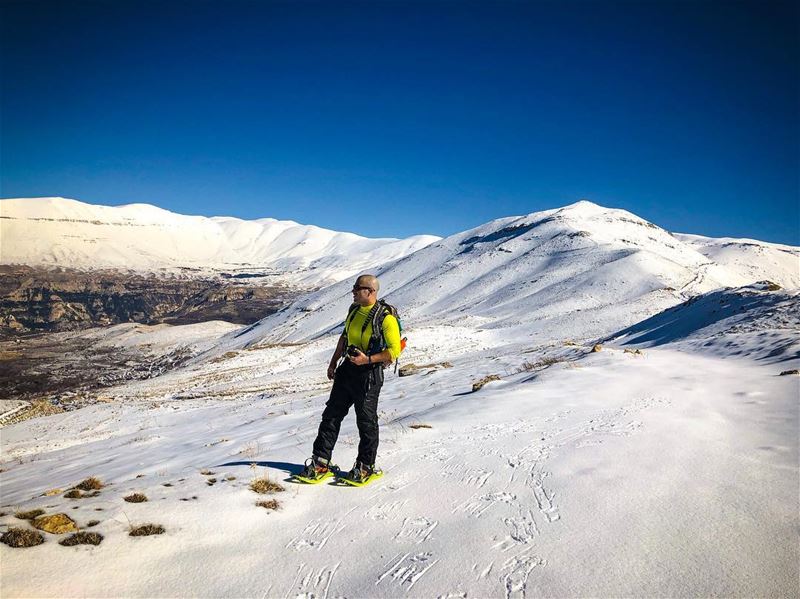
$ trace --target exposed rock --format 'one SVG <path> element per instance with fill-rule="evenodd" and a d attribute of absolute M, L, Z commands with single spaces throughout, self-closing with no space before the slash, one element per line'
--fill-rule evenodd
<path fill-rule="evenodd" d="M 600 352 L 602 349 L 602 345 L 600 344 L 595 344 L 592 348 L 591 352 L 593 353 Z"/>
<path fill-rule="evenodd" d="M 77 527 L 75 522 L 65 514 L 60 513 L 47 516 L 39 516 L 32 521 L 32 525 L 36 528 L 52 534 L 62 534 L 77 531 Z"/>
<path fill-rule="evenodd" d="M 218 278 L 202 279 L 133 274 L 114 271 L 85 272 L 72 269 L 51 270 L 24 266 L 0 266 L 0 334 L 16 334 L 34 331 L 56 331 L 77 330 L 100 325 L 104 326 L 126 322 L 187 324 L 212 320 L 223 320 L 238 324 L 250 324 L 282 308 L 295 293 L 282 286 L 255 283 L 221 273 Z"/>
<path fill-rule="evenodd" d="M 780 372 L 780 376 L 793 375 L 800 375 L 800 370 L 796 369 L 791 369 L 793 370 L 788 370 Z"/>

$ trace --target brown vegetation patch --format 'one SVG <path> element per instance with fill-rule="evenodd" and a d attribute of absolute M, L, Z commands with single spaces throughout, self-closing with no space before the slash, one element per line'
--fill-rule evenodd
<path fill-rule="evenodd" d="M 77 489 L 71 489 L 66 493 L 64 494 L 64 498 L 73 499 L 79 499 L 83 497 L 83 494 Z"/>
<path fill-rule="evenodd" d="M 98 478 L 94 477 L 89 477 L 74 487 L 77 489 L 84 491 L 90 491 L 102 489 L 104 485 Z"/>
<path fill-rule="evenodd" d="M 256 506 L 264 508 L 270 510 L 276 510 L 280 508 L 280 503 L 274 499 L 264 501 L 260 501 L 256 503 Z"/>
<path fill-rule="evenodd" d="M 60 494 L 63 490 L 60 488 L 54 488 L 44 492 L 42 495 L 45 496 L 54 496 Z"/>
<path fill-rule="evenodd" d="M 131 528 L 129 535 L 132 536 L 146 536 L 162 534 L 166 531 L 163 526 L 154 524 L 145 524 Z"/>
<path fill-rule="evenodd" d="M 416 423 L 417 424 L 413 424 L 409 425 L 409 428 L 414 429 L 430 429 L 433 427 L 432 426 L 428 424 Z"/>
<path fill-rule="evenodd" d="M 643 355 L 643 352 L 639 349 L 624 348 L 624 353 L 629 354 L 636 355 L 634 356 L 639 356 Z"/>
<path fill-rule="evenodd" d="M 98 545 L 102 542 L 103 538 L 101 534 L 93 532 L 78 532 L 58 542 L 63 546 L 74 546 L 82 544 L 93 545 Z"/>
<path fill-rule="evenodd" d="M 250 485 L 250 489 L 255 492 L 260 494 L 264 494 L 278 492 L 282 492 L 285 490 L 283 486 L 270 480 L 269 477 L 261 477 L 253 480 Z"/>
<path fill-rule="evenodd" d="M 136 503 L 147 502 L 148 498 L 144 494 L 140 493 L 134 493 L 124 497 L 124 501 L 131 503 Z"/>
<path fill-rule="evenodd" d="M 27 529 L 16 528 L 12 528 L 0 536 L 0 542 L 14 548 L 19 548 L 30 547 L 44 543 L 44 538 L 41 533 Z"/>
<path fill-rule="evenodd" d="M 200 471 L 201 476 L 202 475 L 209 476 L 216 474 L 214 472 L 208 469 L 204 469 Z"/>
<path fill-rule="evenodd" d="M 519 371 L 522 372 L 528 372 L 540 370 L 564 361 L 562 358 L 545 357 L 535 361 L 527 361 L 522 364 Z"/>
<path fill-rule="evenodd" d="M 22 520 L 31 520 L 45 513 L 43 509 L 35 509 L 30 511 L 18 512 L 15 515 L 15 517 Z"/>
<path fill-rule="evenodd" d="M 432 372 L 441 368 L 451 368 L 454 366 L 449 362 L 442 362 L 440 363 L 432 363 L 420 365 L 410 363 L 401 367 L 398 372 L 400 377 L 410 376 L 418 373 L 423 370 L 428 370 L 428 373 Z"/>
<path fill-rule="evenodd" d="M 476 382 L 472 386 L 472 391 L 475 392 L 479 390 L 489 382 L 494 381 L 501 380 L 500 376 L 493 374 L 485 377 Z"/>
<path fill-rule="evenodd" d="M 217 363 L 236 357 L 239 353 L 235 351 L 229 351 L 224 354 L 217 357 L 211 360 L 211 363 Z"/>
<path fill-rule="evenodd" d="M 591 351 L 592 353 L 596 353 L 601 351 L 602 349 L 603 348 L 601 344 L 596 344 L 592 347 Z"/>
<path fill-rule="evenodd" d="M 88 522 L 86 526 L 89 527 L 93 527 L 99 524 L 101 522 L 98 520 L 92 520 Z"/>

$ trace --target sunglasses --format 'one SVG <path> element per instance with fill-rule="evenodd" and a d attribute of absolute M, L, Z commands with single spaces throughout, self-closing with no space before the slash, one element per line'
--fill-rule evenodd
<path fill-rule="evenodd" d="M 366 290 L 372 293 L 373 289 L 368 287 L 362 286 L 354 286 L 352 290 L 354 291 L 352 292 L 357 292 L 362 290 Z"/>

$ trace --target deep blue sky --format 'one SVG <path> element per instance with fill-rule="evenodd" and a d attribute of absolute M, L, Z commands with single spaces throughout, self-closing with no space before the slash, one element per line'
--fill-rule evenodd
<path fill-rule="evenodd" d="M 482 2 L 322 2 L 12 2 L 2 0 L 2 131 L 0 195 L 7 197 L 59 195 L 97 204 L 151 203 L 180 213 L 284 218 L 372 236 L 447 235 L 495 218 L 562 206 L 582 198 L 632 211 L 670 230 L 800 244 L 799 185 L 800 152 L 798 2 Z"/>

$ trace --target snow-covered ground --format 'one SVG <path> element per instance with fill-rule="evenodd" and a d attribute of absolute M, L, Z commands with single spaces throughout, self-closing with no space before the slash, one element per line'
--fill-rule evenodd
<path fill-rule="evenodd" d="M 99 547 L 64 548 L 53 540 L 29 549 L 0 548 L 2 596 L 347 596 L 791 596 L 798 591 L 798 377 L 778 374 L 798 365 L 797 354 L 754 360 L 740 343 L 738 357 L 676 350 L 669 343 L 634 354 L 613 343 L 597 353 L 570 340 L 544 345 L 508 344 L 495 332 L 432 326 L 411 331 L 414 346 L 404 361 L 422 364 L 448 359 L 452 367 L 427 367 L 411 377 L 388 377 L 380 402 L 382 480 L 364 489 L 286 484 L 276 513 L 254 506 L 260 497 L 247 488 L 252 478 L 266 474 L 279 482 L 298 470 L 309 453 L 329 385 L 322 374 L 333 340 L 328 338 L 293 346 L 261 346 L 117 390 L 117 401 L 3 428 L 3 526 L 19 524 L 12 511 L 41 507 L 49 513 L 65 511 L 83 526 L 93 518 L 105 539 Z M 76 500 L 41 495 L 53 486 L 65 489 L 92 474 L 109 484 L 98 497 Z M 352 417 L 345 421 L 334 458 L 345 468 L 355 459 L 357 435 Z M 147 521 L 164 525 L 165 535 L 132 539 L 127 528 Z M 797 332 L 797 313 L 784 306 L 785 324 L 767 331 L 788 338 Z M 121 498 L 135 490 L 147 494 L 149 502 L 131 505 Z M 473 394 L 471 384 L 491 373 L 501 377 Z M 758 335 L 752 335 L 752 350 L 762 356 Z"/>
<path fill-rule="evenodd" d="M 416 374 L 400 377 L 388 374 L 379 405 L 383 478 L 366 488 L 297 485 L 287 481 L 308 456 L 329 388 L 324 371 L 348 302 L 348 280 L 310 295 L 255 325 L 222 334 L 196 324 L 190 336 L 165 328 L 135 334 L 136 341 L 186 339 L 208 350 L 181 369 L 102 391 L 111 401 L 2 428 L 2 527 L 27 526 L 13 516 L 19 508 L 63 512 L 106 537 L 99 546 L 60 547 L 51 534 L 41 546 L 17 550 L 0 544 L 0 595 L 7 596 L 253 597 L 796 596 L 800 593 L 798 414 L 799 376 L 780 373 L 800 367 L 797 271 L 744 244 L 722 262 L 632 215 L 583 203 L 557 211 L 501 220 L 439 242 L 379 270 L 385 292 L 401 309 L 410 343 L 401 365 L 417 364 Z M 250 480 L 266 475 L 285 485 L 277 512 L 257 507 Z M 352 413 L 345 421 L 333 459 L 346 470 L 355 459 L 358 436 Z M 47 490 L 66 489 L 93 474 L 108 484 L 96 497 L 70 500 Z M 131 525 L 163 524 L 163 536 L 128 537 Z M 107 343 L 130 344 L 134 333 L 115 329 Z M 133 504 L 122 499 L 132 491 L 146 494 L 148 502 Z M 774 255 L 797 257 L 797 248 L 783 247 Z M 496 378 L 473 393 L 473 384 L 492 375 Z"/>

